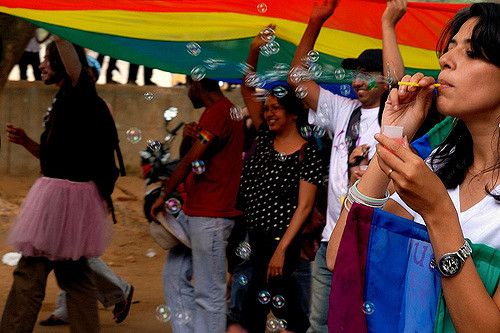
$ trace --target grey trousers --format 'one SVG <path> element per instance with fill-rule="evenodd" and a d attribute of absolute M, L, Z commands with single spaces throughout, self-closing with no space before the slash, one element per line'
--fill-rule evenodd
<path fill-rule="evenodd" d="M 93 275 L 85 259 L 78 260 L 52 261 L 44 257 L 22 257 L 19 262 L 14 272 L 14 281 L 7 300 L 0 325 L 0 333 L 21 333 L 32 332 L 44 297 L 48 274 L 54 270 L 59 286 L 67 292 L 67 302 L 71 333 L 90 333 L 100 332 L 96 290 L 93 280 Z"/>
<path fill-rule="evenodd" d="M 94 280 L 97 290 L 97 298 L 105 307 L 109 307 L 126 299 L 130 293 L 131 285 L 122 279 L 108 267 L 104 261 L 97 257 L 92 257 L 87 260 L 88 264 L 94 275 Z M 65 290 L 60 290 L 57 297 L 57 303 L 56 308 L 51 314 L 62 320 L 67 321 L 69 320 L 67 305 L 66 294 Z"/>

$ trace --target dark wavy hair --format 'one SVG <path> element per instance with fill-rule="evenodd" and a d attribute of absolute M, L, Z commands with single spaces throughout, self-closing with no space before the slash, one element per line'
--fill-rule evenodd
<path fill-rule="evenodd" d="M 51 84 L 56 83 L 63 79 L 67 82 L 71 82 L 70 78 L 63 63 L 58 50 L 55 42 L 53 40 L 47 47 L 49 57 L 49 61 L 51 68 L 55 73 L 54 77 L 46 82 L 46 84 Z M 80 46 L 73 44 L 74 47 L 77 53 L 83 69 L 91 76 L 91 70 L 87 61 L 86 54 L 83 48 Z"/>
<path fill-rule="evenodd" d="M 291 87 L 287 85 L 279 84 L 269 89 L 265 95 L 266 97 L 271 95 L 276 97 L 279 104 L 284 107 L 286 113 L 289 114 L 298 116 L 296 122 L 297 127 L 299 131 L 301 127 L 307 125 L 307 112 L 305 111 L 305 107 L 301 99 L 297 97 L 295 91 Z"/>
<path fill-rule="evenodd" d="M 478 21 L 472 32 L 471 41 L 471 47 L 474 57 L 479 58 L 500 67 L 500 5 L 492 3 L 476 3 L 469 7 L 465 8 L 457 13 L 456 15 L 447 25 L 440 36 L 437 48 L 437 52 L 439 56 L 447 52 L 449 41 L 456 35 L 463 24 L 471 18 L 477 18 Z M 456 124 L 449 135 L 440 147 L 436 150 L 431 159 L 431 164 L 439 166 L 436 173 L 447 189 L 455 188 L 464 181 L 467 171 L 474 161 L 473 152 L 473 139 L 464 121 L 457 119 Z M 483 173 L 500 169 L 500 156 L 494 165 L 482 171 Z M 500 201 L 500 194 L 495 194 L 487 187 L 484 190 L 498 201 Z M 497 152 L 500 152 L 500 139 L 497 143 Z"/>

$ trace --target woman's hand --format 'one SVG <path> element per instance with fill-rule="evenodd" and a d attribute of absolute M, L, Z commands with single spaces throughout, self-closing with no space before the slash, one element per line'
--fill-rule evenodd
<path fill-rule="evenodd" d="M 407 0 L 391 0 L 387 2 L 387 6 L 382 16 L 382 24 L 386 24 L 394 28 L 396 25 L 406 12 L 407 8 Z"/>
<path fill-rule="evenodd" d="M 456 212 L 444 185 L 420 157 L 411 150 L 406 139 L 402 145 L 395 141 L 381 134 L 376 134 L 375 139 L 380 142 L 377 146 L 378 163 L 383 172 L 392 180 L 396 190 L 406 204 L 421 215 L 425 221 L 427 216 L 436 216 L 448 212 Z"/>
<path fill-rule="evenodd" d="M 150 211 L 150 214 L 156 223 L 158 223 L 157 220 L 157 215 L 161 210 L 165 215 L 165 200 L 160 196 L 153 204 Z"/>
<path fill-rule="evenodd" d="M 286 251 L 282 250 L 278 247 L 275 251 L 268 265 L 267 278 L 268 282 L 270 277 L 282 276 L 285 257 L 285 252 Z"/>
<path fill-rule="evenodd" d="M 262 38 L 262 33 L 265 29 L 269 28 L 273 30 L 273 35 L 276 29 L 276 25 L 274 24 L 269 24 L 269 25 L 256 35 L 252 41 L 251 45 L 251 49 L 260 49 L 263 45 L 267 44 L 267 40 L 266 42 L 264 38 Z"/>
<path fill-rule="evenodd" d="M 25 146 L 28 139 L 28 138 L 24 130 L 24 129 L 15 126 L 9 123 L 6 126 L 7 137 L 8 141 L 23 146 Z"/>
<path fill-rule="evenodd" d="M 183 130 L 183 138 L 185 138 L 187 136 L 197 139 L 201 130 L 201 127 L 195 122 L 190 122 L 192 123 L 185 124 Z"/>
<path fill-rule="evenodd" d="M 321 22 L 321 25 L 322 24 L 332 16 L 338 4 L 339 0 L 324 0 L 319 5 L 316 1 L 314 4 L 314 8 L 310 16 L 310 20 L 313 21 Z"/>
<path fill-rule="evenodd" d="M 421 73 L 417 73 L 412 76 L 406 74 L 401 81 L 406 82 L 417 83 L 420 87 L 400 85 L 398 89 L 392 89 L 386 103 L 382 118 L 382 125 L 399 126 L 404 127 L 403 136 L 407 136 L 411 140 L 425 118 L 431 106 L 435 80 L 431 77 L 426 77 Z"/>

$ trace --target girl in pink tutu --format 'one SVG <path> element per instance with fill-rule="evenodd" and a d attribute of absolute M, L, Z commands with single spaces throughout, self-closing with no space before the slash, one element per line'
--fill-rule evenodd
<path fill-rule="evenodd" d="M 88 66 L 84 49 L 57 37 L 47 48 L 46 56 L 40 67 L 44 84 L 55 84 L 60 88 L 45 118 L 45 130 L 42 134 L 40 144 L 29 138 L 22 128 L 7 124 L 8 140 L 21 145 L 40 160 L 43 177 L 39 178 L 30 190 L 6 241 L 23 254 L 14 273 L 14 282 L 7 301 L 0 326 L 0 333 L 32 332 L 44 296 L 47 276 L 54 269 L 59 286 L 66 291 L 71 332 L 99 332 L 99 323 L 96 290 L 86 258 L 102 255 L 110 236 L 111 226 L 103 196 L 101 171 L 103 160 L 113 145 L 112 135 L 105 127 L 111 116 L 104 103 L 98 96 Z"/>

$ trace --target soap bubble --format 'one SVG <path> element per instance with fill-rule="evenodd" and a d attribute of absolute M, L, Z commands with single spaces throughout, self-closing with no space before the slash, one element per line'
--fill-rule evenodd
<path fill-rule="evenodd" d="M 335 68 L 334 74 L 335 78 L 340 81 L 344 79 L 346 75 L 345 70 L 342 68 L 337 68 L 336 70 Z"/>
<path fill-rule="evenodd" d="M 291 69 L 289 77 L 292 82 L 296 84 L 300 82 L 302 79 L 302 71 L 301 67 L 293 67 L 295 68 Z"/>
<path fill-rule="evenodd" d="M 180 212 L 182 205 L 180 201 L 176 198 L 170 198 L 166 200 L 165 204 L 165 208 L 168 213 L 172 214 L 176 214 Z"/>
<path fill-rule="evenodd" d="M 314 136 L 317 138 L 321 138 L 325 135 L 326 131 L 324 128 L 316 125 L 313 129 Z"/>
<path fill-rule="evenodd" d="M 284 86 L 279 85 L 273 88 L 272 89 L 272 93 L 275 97 L 280 98 L 281 98 L 287 95 L 288 92 Z"/>
<path fill-rule="evenodd" d="M 239 244 L 235 252 L 237 256 L 245 260 L 246 260 L 250 259 L 251 253 L 251 249 L 250 244 L 246 242 L 243 242 Z"/>
<path fill-rule="evenodd" d="M 189 54 L 193 56 L 198 56 L 201 52 L 201 48 L 199 44 L 195 42 L 190 42 L 186 44 L 186 49 Z"/>
<path fill-rule="evenodd" d="M 171 308 L 168 306 L 163 304 L 157 306 L 155 312 L 155 318 L 159 321 L 164 323 L 169 321 L 171 317 Z"/>
<path fill-rule="evenodd" d="M 311 137 L 312 133 L 311 127 L 308 125 L 304 126 L 302 126 L 300 131 L 302 136 L 303 137 L 307 139 L 307 138 Z"/>
<path fill-rule="evenodd" d="M 257 6 L 257 11 L 262 14 L 266 13 L 267 11 L 267 5 L 264 3 L 259 3 Z"/>
<path fill-rule="evenodd" d="M 258 293 L 258 299 L 261 304 L 266 304 L 270 302 L 271 298 L 271 296 L 269 292 L 264 290 Z"/>
<path fill-rule="evenodd" d="M 272 55 L 272 54 L 269 48 L 268 44 L 265 44 L 260 47 L 260 54 L 266 57 L 268 57 Z"/>
<path fill-rule="evenodd" d="M 208 58 L 203 60 L 203 64 L 206 69 L 210 70 L 214 70 L 218 68 L 219 66 L 224 65 L 224 61 L 222 60 L 215 59 L 211 58 Z"/>
<path fill-rule="evenodd" d="M 323 72 L 322 71 L 322 66 L 318 64 L 314 63 L 315 64 L 310 65 L 308 71 L 310 75 L 313 79 L 317 79 L 321 77 Z"/>
<path fill-rule="evenodd" d="M 191 70 L 191 77 L 193 80 L 194 81 L 201 81 L 206 75 L 206 71 L 204 67 L 200 65 L 196 66 Z"/>
<path fill-rule="evenodd" d="M 260 75 L 256 73 L 251 73 L 245 76 L 245 85 L 247 85 L 249 87 L 262 88 L 265 86 L 266 82 L 264 78 Z"/>
<path fill-rule="evenodd" d="M 270 54 L 273 55 L 279 53 L 280 49 L 280 46 L 278 42 L 274 40 L 268 43 L 267 44 L 268 49 Z"/>
<path fill-rule="evenodd" d="M 235 121 L 240 121 L 244 119 L 242 109 L 238 106 L 232 106 L 230 109 L 230 118 Z"/>
<path fill-rule="evenodd" d="M 192 319 L 192 318 L 189 312 L 187 311 L 177 311 L 179 312 L 175 312 L 173 316 L 173 319 L 176 323 L 181 325 L 189 323 Z"/>
<path fill-rule="evenodd" d="M 362 308 L 363 313 L 367 314 L 365 315 L 369 315 L 373 314 L 374 310 L 374 304 L 371 302 L 368 301 L 363 303 Z"/>
<path fill-rule="evenodd" d="M 287 321 L 284 319 L 280 319 L 278 320 L 279 322 L 279 330 L 285 330 L 287 327 Z"/>
<path fill-rule="evenodd" d="M 142 138 L 142 133 L 140 129 L 135 127 L 132 127 L 126 131 L 126 136 L 128 141 L 134 144 L 137 144 Z"/>
<path fill-rule="evenodd" d="M 145 100 L 149 101 L 153 99 L 154 97 L 153 93 L 149 91 L 145 92 L 143 95 Z"/>
<path fill-rule="evenodd" d="M 268 27 L 265 27 L 260 33 L 260 35 L 261 39 L 268 43 L 274 41 L 275 37 L 275 32 L 272 28 Z"/>
<path fill-rule="evenodd" d="M 351 90 L 350 85 L 346 84 L 342 84 L 340 87 L 340 93 L 344 96 L 348 96 L 350 94 Z"/>
<path fill-rule="evenodd" d="M 243 286 L 247 285 L 249 281 L 248 277 L 244 276 L 246 275 L 240 275 L 238 279 L 238 283 Z"/>
<path fill-rule="evenodd" d="M 285 301 L 284 297 L 280 295 L 273 296 L 272 303 L 275 308 L 281 308 L 285 305 Z"/>
<path fill-rule="evenodd" d="M 278 160 L 278 161 L 282 162 L 286 161 L 287 157 L 288 156 L 284 153 L 278 153 L 276 156 Z"/>
<path fill-rule="evenodd" d="M 249 74 L 253 72 L 253 67 L 246 63 L 238 63 L 236 66 L 237 71 L 243 74 Z"/>
<path fill-rule="evenodd" d="M 307 86 L 303 85 L 298 85 L 295 91 L 296 92 L 296 96 L 301 99 L 305 98 L 308 94 L 308 91 Z"/>
<path fill-rule="evenodd" d="M 203 161 L 201 160 L 197 160 L 192 162 L 192 170 L 194 173 L 199 175 L 205 172 L 205 165 Z"/>
<path fill-rule="evenodd" d="M 278 320 L 275 318 L 269 318 L 266 323 L 266 325 L 267 329 L 271 332 L 276 332 L 280 329 L 280 325 Z"/>
<path fill-rule="evenodd" d="M 318 61 L 320 56 L 318 52 L 314 50 L 310 50 L 307 54 L 307 62 L 316 62 Z"/>
<path fill-rule="evenodd" d="M 161 148 L 162 147 L 162 143 L 158 140 L 148 139 L 147 142 L 147 147 L 154 151 L 159 151 Z"/>
<path fill-rule="evenodd" d="M 284 71 L 288 72 L 290 69 L 290 65 L 289 65 L 285 63 L 275 63 L 275 65 L 273 67 L 274 70 L 280 71 Z"/>

